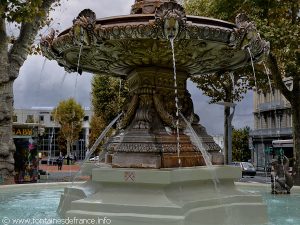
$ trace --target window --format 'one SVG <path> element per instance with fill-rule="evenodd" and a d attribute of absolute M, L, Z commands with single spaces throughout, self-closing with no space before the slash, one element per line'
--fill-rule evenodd
<path fill-rule="evenodd" d="M 89 121 L 89 116 L 84 116 L 84 121 Z"/>
<path fill-rule="evenodd" d="M 27 115 L 26 123 L 34 123 L 34 119 L 33 115 Z"/>
<path fill-rule="evenodd" d="M 39 118 L 39 122 L 43 123 L 44 121 L 44 116 L 41 116 L 40 114 Z"/>
<path fill-rule="evenodd" d="M 13 117 L 13 122 L 17 122 L 18 118 L 15 114 Z"/>
<path fill-rule="evenodd" d="M 55 120 L 54 119 L 53 116 L 50 116 L 50 120 L 51 122 Z"/>

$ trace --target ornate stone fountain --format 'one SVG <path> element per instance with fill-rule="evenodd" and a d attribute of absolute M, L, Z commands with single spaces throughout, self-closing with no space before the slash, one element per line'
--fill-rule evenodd
<path fill-rule="evenodd" d="M 180 155 L 177 150 L 176 111 L 174 100 L 174 86 L 172 52 L 169 38 L 174 39 L 180 112 L 189 120 L 214 164 L 224 164 L 220 149 L 206 132 L 205 128 L 199 124 L 199 118 L 194 112 L 191 97 L 186 88 L 187 77 L 223 70 L 232 70 L 247 65 L 250 61 L 248 47 L 253 55 L 253 60 L 258 61 L 269 49 L 268 43 L 261 39 L 253 23 L 243 14 L 239 15 L 235 24 L 203 17 L 187 16 L 182 6 L 171 0 L 136 0 L 130 15 L 97 19 L 95 13 L 88 9 L 82 11 L 73 22 L 73 26 L 55 37 L 54 32 L 42 39 L 41 45 L 44 56 L 55 60 L 68 71 L 82 71 L 119 77 L 128 80 L 131 96 L 126 107 L 116 135 L 110 139 L 106 145 L 106 162 L 109 168 L 92 169 L 92 180 L 81 187 L 66 188 L 58 211 L 64 216 L 74 216 L 82 218 L 110 217 L 112 224 L 160 224 L 198 224 L 201 220 L 208 224 L 251 224 L 266 223 L 266 208 L 259 196 L 249 196 L 235 191 L 233 180 L 241 176 L 241 171 L 237 168 L 225 166 L 217 166 L 213 168 L 199 167 L 204 165 L 203 156 L 186 133 L 186 125 L 183 120 L 179 120 Z M 217 191 L 214 185 L 214 177 L 218 177 Z M 248 223 L 243 221 L 249 217 Z"/>

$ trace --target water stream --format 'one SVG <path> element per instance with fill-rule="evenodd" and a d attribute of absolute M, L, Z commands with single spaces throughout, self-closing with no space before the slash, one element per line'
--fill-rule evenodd
<path fill-rule="evenodd" d="M 110 123 L 102 132 L 98 138 L 96 140 L 92 146 L 87 153 L 84 160 L 80 162 L 79 167 L 79 171 L 77 172 L 72 180 L 73 183 L 75 179 L 79 174 L 80 174 L 85 163 L 88 162 L 91 156 L 95 151 L 101 142 L 105 137 L 108 132 L 112 127 L 118 120 L 123 114 L 124 113 L 121 113 L 117 115 Z M 104 159 L 106 153 L 107 153 L 106 151 L 102 151 L 99 156 L 99 161 L 101 162 L 102 159 Z"/>
<path fill-rule="evenodd" d="M 38 85 L 36 92 L 36 101 L 35 105 L 38 106 L 39 104 L 39 100 L 41 85 L 42 77 L 45 67 L 47 60 L 47 58 L 45 58 L 42 65 L 39 76 L 39 80 Z"/>
<path fill-rule="evenodd" d="M 274 96 L 272 89 L 271 79 L 270 78 L 270 74 L 269 76 L 270 72 L 268 68 L 267 68 L 264 62 L 263 61 L 263 65 L 265 70 L 266 76 L 267 74 L 268 82 L 270 91 L 270 95 L 271 94 Z"/>
<path fill-rule="evenodd" d="M 251 61 L 251 62 L 253 73 L 255 85 L 256 90 L 257 88 L 257 82 L 255 70 L 254 66 L 253 57 L 253 56 L 249 47 L 247 47 L 247 49 L 249 53 Z"/>
<path fill-rule="evenodd" d="M 177 148 L 177 154 L 179 167 L 181 167 L 180 150 L 180 146 L 179 121 L 179 104 L 178 91 L 177 80 L 176 63 L 175 55 L 174 42 L 174 38 L 170 38 L 169 40 L 170 40 L 172 51 L 173 66 L 174 80 L 174 90 L 175 98 L 176 116 L 176 132 L 177 138 L 176 136 Z"/>
<path fill-rule="evenodd" d="M 110 123 L 102 132 L 93 145 L 87 153 L 84 160 L 80 162 L 79 167 L 79 171 L 77 171 L 75 175 L 72 177 L 72 181 L 70 187 L 73 187 L 74 185 L 75 180 L 82 172 L 86 164 L 89 160 L 91 156 L 95 151 L 101 142 L 108 132 L 112 127 L 118 120 L 122 115 L 124 113 L 121 113 L 114 118 Z M 100 155 L 99 154 L 99 159 L 102 158 L 102 159 L 105 157 L 106 151 L 102 151 Z M 65 202 L 66 198 L 64 198 L 62 204 L 62 209 L 66 203 L 67 204 L 69 203 Z M 69 195 L 70 193 L 70 188 L 68 188 L 67 191 L 66 195 Z"/>
<path fill-rule="evenodd" d="M 218 191 L 217 183 L 219 183 L 219 180 L 212 164 L 210 157 L 203 144 L 203 143 L 193 128 L 190 122 L 184 117 L 182 113 L 179 113 L 182 118 L 186 124 L 188 129 L 185 133 L 190 137 L 191 141 L 197 148 L 201 153 L 207 167 L 210 169 L 212 177 L 213 182 L 215 186 L 215 189 Z"/>
<path fill-rule="evenodd" d="M 77 65 L 77 69 L 76 73 L 77 71 L 75 82 L 74 95 L 74 99 L 76 99 L 77 90 L 77 86 L 79 73 L 79 69 L 81 56 L 82 52 L 83 45 L 81 42 L 78 58 Z"/>

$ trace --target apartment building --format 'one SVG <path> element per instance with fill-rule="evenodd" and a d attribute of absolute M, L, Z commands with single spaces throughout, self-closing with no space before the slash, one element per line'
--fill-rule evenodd
<path fill-rule="evenodd" d="M 279 90 L 273 89 L 272 92 L 274 93 L 270 93 L 254 92 L 254 129 L 250 133 L 250 138 L 252 143 L 251 147 L 252 153 L 252 160 L 255 166 L 262 169 L 266 167 L 270 162 L 272 156 L 268 153 L 268 149 L 272 146 L 272 140 L 288 139 L 292 139 L 292 121 L 291 108 L 290 104 L 280 92 Z M 292 79 L 286 79 L 285 83 L 288 88 L 292 88 Z"/>

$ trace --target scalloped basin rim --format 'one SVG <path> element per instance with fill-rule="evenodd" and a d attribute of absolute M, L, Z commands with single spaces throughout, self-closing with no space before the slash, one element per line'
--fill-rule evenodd
<path fill-rule="evenodd" d="M 105 26 L 106 25 L 119 25 L 124 23 L 141 22 L 148 22 L 155 19 L 155 15 L 153 14 L 130 14 L 128 15 L 114 16 L 97 19 L 96 24 Z M 206 17 L 187 15 L 187 22 L 191 22 L 194 24 L 199 24 L 203 25 L 216 26 L 231 29 L 236 28 L 236 24 L 222 20 Z M 71 28 L 72 27 L 70 27 L 61 32 L 57 37 L 61 36 L 69 32 Z"/>

